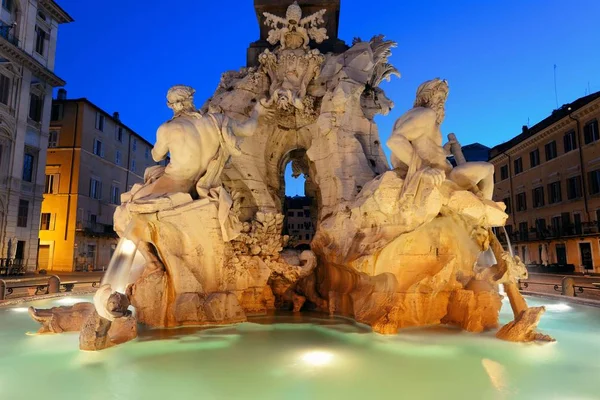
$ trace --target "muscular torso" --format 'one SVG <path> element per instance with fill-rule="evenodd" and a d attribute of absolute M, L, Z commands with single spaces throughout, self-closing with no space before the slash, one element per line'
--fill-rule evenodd
<path fill-rule="evenodd" d="M 175 179 L 190 180 L 197 180 L 205 172 L 208 165 L 218 150 L 220 145 L 218 129 L 209 115 L 201 118 L 196 118 L 188 116 L 181 116 L 162 125 L 157 132 L 157 141 L 154 149 L 161 154 L 166 148 L 170 155 L 170 163 L 167 167 L 165 173 Z M 221 122 L 219 117 L 216 121 Z"/>
<path fill-rule="evenodd" d="M 442 136 L 436 121 L 437 115 L 432 109 L 420 107 L 416 107 L 409 111 L 396 121 L 392 135 L 394 136 L 399 135 L 405 137 L 411 144 L 413 149 L 420 158 L 427 164 L 437 167 L 446 168 L 446 154 L 442 146 Z M 401 155 L 397 157 L 393 157 L 393 164 L 397 163 Z M 409 160 L 400 160 L 408 165 Z"/>

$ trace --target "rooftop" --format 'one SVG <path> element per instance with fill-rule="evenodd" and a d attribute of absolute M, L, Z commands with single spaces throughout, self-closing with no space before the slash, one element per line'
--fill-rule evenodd
<path fill-rule="evenodd" d="M 119 119 L 114 118 L 113 114 L 107 112 L 86 98 L 78 98 L 74 99 L 53 99 L 53 103 L 80 103 L 82 102 L 87 104 L 101 112 L 107 117 L 116 122 L 125 128 L 129 131 L 135 136 L 140 139 L 151 147 L 153 147 L 153 144 L 149 142 L 149 141 L 139 134 L 134 130 L 125 124 Z"/>
<path fill-rule="evenodd" d="M 525 127 L 524 125 L 522 133 L 516 136 L 512 139 L 496 146 L 491 149 L 489 155 L 490 159 L 491 159 L 505 152 L 518 144 L 540 132 L 557 122 L 566 117 L 600 97 L 600 91 L 591 94 L 580 98 L 570 103 L 564 105 L 553 111 L 551 115 L 530 128 Z"/>

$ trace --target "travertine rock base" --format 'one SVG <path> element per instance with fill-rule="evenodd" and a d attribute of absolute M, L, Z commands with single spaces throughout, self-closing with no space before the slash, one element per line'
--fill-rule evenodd
<path fill-rule="evenodd" d="M 500 310 L 502 306 L 502 297 L 496 292 L 476 292 L 469 290 L 460 290 L 452 293 L 448 306 L 447 315 L 443 318 L 442 322 L 447 324 L 456 325 L 467 331 L 476 333 L 495 328 L 498 326 L 498 318 Z"/>
<path fill-rule="evenodd" d="M 112 322 L 102 317 L 95 311 L 89 317 L 81 329 L 79 340 L 81 350 L 92 351 L 96 351 L 103 350 L 107 348 L 133 340 L 137 337 L 137 323 L 134 317 L 130 315 L 125 317 L 117 318 Z"/>

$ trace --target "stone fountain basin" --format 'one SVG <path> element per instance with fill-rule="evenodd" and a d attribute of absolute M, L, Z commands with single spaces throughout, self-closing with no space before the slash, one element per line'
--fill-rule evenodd
<path fill-rule="evenodd" d="M 5 399 L 81 399 L 83 394 L 90 399 L 161 399 L 165 398 L 238 399 L 309 399 L 406 397 L 424 399 L 471 399 L 598 398 L 597 379 L 600 374 L 599 354 L 600 308 L 562 302 L 550 299 L 527 298 L 530 306 L 547 305 L 547 311 L 540 323 L 540 329 L 556 338 L 558 342 L 550 344 L 520 344 L 497 340 L 492 331 L 479 336 L 448 327 L 410 329 L 393 336 L 374 335 L 370 328 L 346 319 L 318 314 L 280 313 L 258 318 L 251 318 L 249 322 L 229 327 L 156 330 L 140 330 L 138 340 L 100 352 L 83 352 L 78 350 L 78 333 L 39 336 L 26 334 L 40 328 L 27 314 L 27 306 L 48 308 L 92 299 L 75 296 L 0 307 L 0 392 Z M 499 323 L 504 324 L 512 319 L 510 307 L 504 304 Z"/>

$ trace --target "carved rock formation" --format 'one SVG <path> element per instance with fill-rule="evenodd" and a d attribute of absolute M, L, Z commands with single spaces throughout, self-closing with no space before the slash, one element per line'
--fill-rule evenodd
<path fill-rule="evenodd" d="M 72 306 L 66 306 L 56 307 L 49 309 L 37 309 L 33 307 L 29 307 L 29 313 L 31 318 L 43 325 L 38 331 L 39 334 L 50 333 L 58 333 L 80 331 L 83 325 L 88 318 L 95 310 L 93 303 L 79 303 Z"/>
<path fill-rule="evenodd" d="M 545 341 L 551 342 L 555 340 L 549 336 L 536 332 L 535 330 L 542 315 L 545 311 L 545 307 L 530 307 L 523 311 L 512 321 L 504 326 L 497 332 L 496 337 L 504 340 L 516 342 Z"/>

